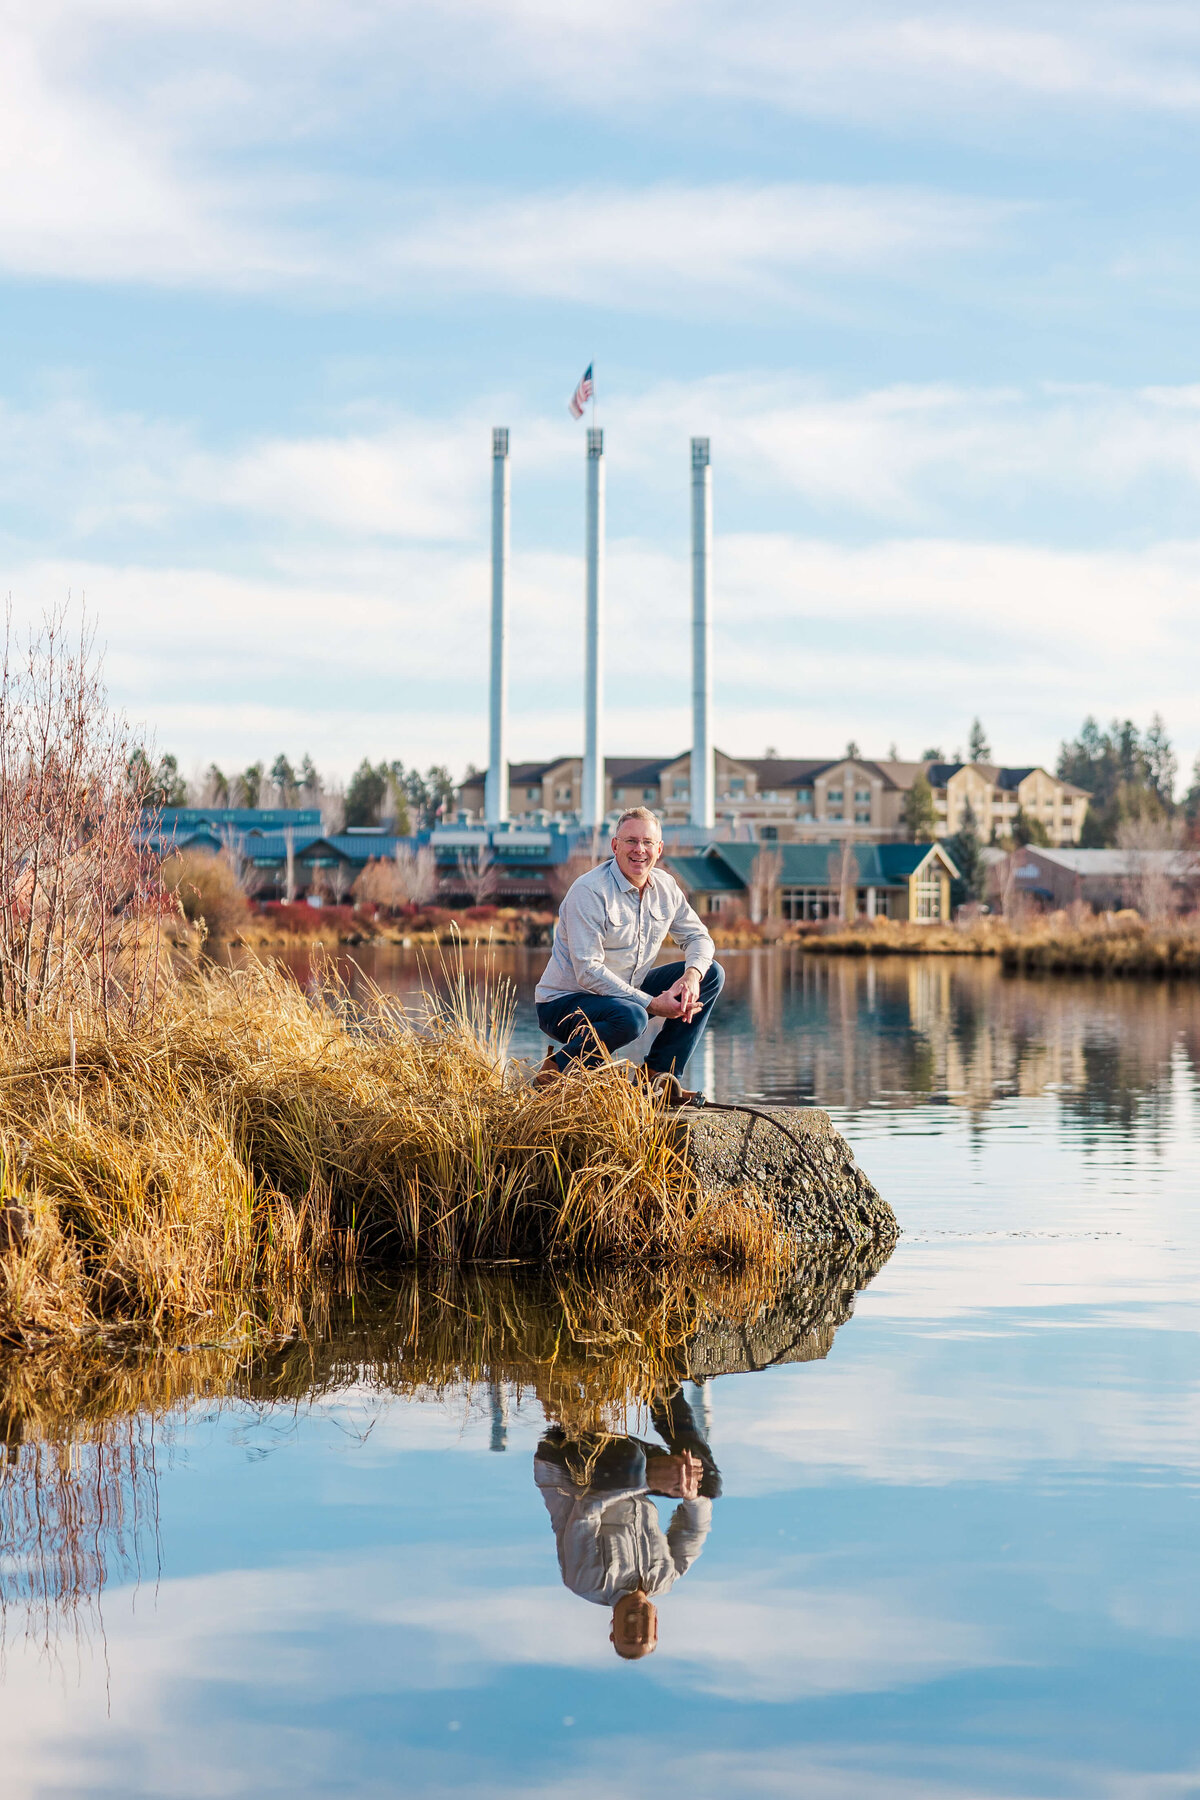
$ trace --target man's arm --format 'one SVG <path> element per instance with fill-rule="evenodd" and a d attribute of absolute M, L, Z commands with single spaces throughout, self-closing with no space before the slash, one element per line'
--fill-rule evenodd
<path fill-rule="evenodd" d="M 677 909 L 669 927 L 671 935 L 684 954 L 685 971 L 695 971 L 697 976 L 703 976 L 711 965 L 715 955 L 715 945 L 709 933 L 688 901 L 681 888 L 679 888 Z"/>
<path fill-rule="evenodd" d="M 650 997 L 623 980 L 606 967 L 604 956 L 605 907 L 602 896 L 589 886 L 577 881 L 568 892 L 560 907 L 558 929 L 564 936 L 569 957 L 580 989 L 593 994 L 630 1000 L 645 1008 L 649 1006 Z"/>
<path fill-rule="evenodd" d="M 674 1511 L 667 1532 L 667 1539 L 673 1563 L 679 1575 L 683 1575 L 701 1553 L 711 1525 L 712 1515 L 712 1502 L 704 1497 L 681 1502 Z"/>

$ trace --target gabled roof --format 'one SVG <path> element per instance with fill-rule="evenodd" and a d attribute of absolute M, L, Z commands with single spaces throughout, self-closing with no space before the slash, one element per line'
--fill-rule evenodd
<path fill-rule="evenodd" d="M 632 785 L 655 785 L 659 780 L 663 770 L 680 760 L 680 756 L 666 756 L 653 759 L 637 758 L 605 758 L 606 775 L 614 781 Z"/>
<path fill-rule="evenodd" d="M 689 892 L 744 892 L 745 883 L 732 867 L 719 856 L 710 854 L 689 856 L 669 854 L 664 859 L 664 865 Z"/>
<path fill-rule="evenodd" d="M 809 785 L 819 772 L 834 765 L 827 759 L 760 758 L 756 759 L 737 759 L 756 774 L 759 791 L 775 791 L 786 788 Z"/>
<path fill-rule="evenodd" d="M 724 861 L 736 874 L 744 887 L 750 884 L 755 860 L 764 850 L 780 856 L 780 886 L 836 887 L 841 879 L 843 844 L 830 842 L 817 844 L 720 844 L 712 846 L 706 855 Z M 856 843 L 852 845 L 857 872 L 855 886 L 902 886 L 929 858 L 942 862 L 953 876 L 958 870 L 941 843 L 912 844 L 900 843 L 869 844 Z"/>

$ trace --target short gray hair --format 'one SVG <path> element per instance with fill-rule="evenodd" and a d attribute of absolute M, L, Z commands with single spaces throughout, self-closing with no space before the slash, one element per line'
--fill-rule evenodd
<path fill-rule="evenodd" d="M 661 823 L 655 813 L 649 808 L 644 805 L 624 810 L 617 820 L 613 832 L 615 838 L 624 824 L 632 819 L 655 824 L 661 839 L 662 833 Z"/>

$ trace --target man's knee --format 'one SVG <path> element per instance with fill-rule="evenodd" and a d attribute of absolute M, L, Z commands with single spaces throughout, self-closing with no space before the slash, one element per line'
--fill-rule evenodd
<path fill-rule="evenodd" d="M 564 1021 L 564 1038 L 589 1040 L 595 1037 L 610 1051 L 620 1048 L 640 1036 L 646 1025 L 647 1012 L 636 1003 L 614 999 L 586 1014 L 581 1010 Z"/>
<path fill-rule="evenodd" d="M 714 961 L 701 979 L 700 990 L 700 998 L 707 1000 L 714 1000 L 721 992 L 725 983 L 725 973 L 721 965 Z"/>
<path fill-rule="evenodd" d="M 613 1001 L 599 1027 L 600 1035 L 608 1050 L 615 1050 L 635 1040 L 646 1029 L 647 1011 L 635 1002 Z"/>

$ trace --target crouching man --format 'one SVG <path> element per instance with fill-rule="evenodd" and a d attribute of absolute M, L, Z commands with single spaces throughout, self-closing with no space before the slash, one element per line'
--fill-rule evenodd
<path fill-rule="evenodd" d="M 539 1026 L 560 1048 L 549 1053 L 537 1079 L 545 1084 L 575 1060 L 591 1065 L 639 1038 L 650 1016 L 665 1020 L 644 1061 L 648 1076 L 682 1075 L 724 984 L 724 972 L 714 961 L 714 943 L 675 881 L 656 869 L 664 848 L 658 820 L 647 808 L 636 808 L 622 814 L 611 842 L 612 858 L 575 880 L 560 906 L 551 958 L 535 993 Z M 655 967 L 656 959 L 669 933 L 683 952 L 683 960 Z"/>

